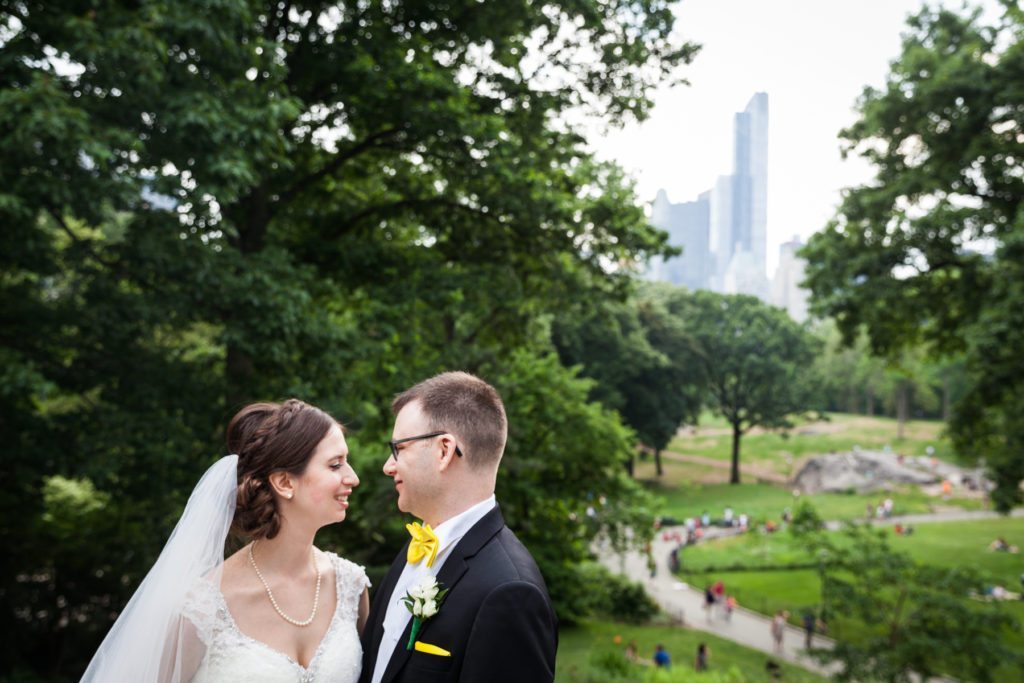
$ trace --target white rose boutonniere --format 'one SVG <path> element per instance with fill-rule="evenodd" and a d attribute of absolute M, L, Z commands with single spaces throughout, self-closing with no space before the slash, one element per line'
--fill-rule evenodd
<path fill-rule="evenodd" d="M 425 620 L 434 616 L 438 613 L 441 603 L 450 589 L 442 588 L 434 576 L 427 576 L 417 584 L 413 585 L 407 592 L 405 597 L 401 599 L 413 616 L 410 638 L 407 645 L 407 650 L 412 650 L 419 632 Z"/>

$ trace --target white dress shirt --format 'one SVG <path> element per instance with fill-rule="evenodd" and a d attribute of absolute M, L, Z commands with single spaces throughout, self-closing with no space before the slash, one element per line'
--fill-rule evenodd
<path fill-rule="evenodd" d="M 438 551 L 432 566 L 428 567 L 425 559 L 416 564 L 406 564 L 391 595 L 383 621 L 383 632 L 372 677 L 372 683 L 379 683 L 412 615 L 401 601 L 409 588 L 427 576 L 436 576 L 454 547 L 469 530 L 496 506 L 496 497 L 492 495 L 483 501 L 441 524 L 433 531 L 438 538 Z"/>

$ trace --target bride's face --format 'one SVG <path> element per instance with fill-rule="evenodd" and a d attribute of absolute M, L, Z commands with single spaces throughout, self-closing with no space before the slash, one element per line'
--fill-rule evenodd
<path fill-rule="evenodd" d="M 359 479 L 348 460 L 349 452 L 341 427 L 334 425 L 318 445 L 303 474 L 296 481 L 293 505 L 296 511 L 319 527 L 345 520 L 349 505 L 349 496 L 354 488 L 359 485 Z"/>

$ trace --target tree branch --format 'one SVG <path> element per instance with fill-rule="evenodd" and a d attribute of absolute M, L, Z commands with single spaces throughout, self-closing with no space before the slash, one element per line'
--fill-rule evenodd
<path fill-rule="evenodd" d="M 405 128 L 393 127 L 376 132 L 344 152 L 339 152 L 328 162 L 318 170 L 300 179 L 287 190 L 280 195 L 279 205 L 285 205 L 317 182 L 335 172 L 348 161 L 362 153 L 371 149 L 387 146 L 386 142 L 402 133 Z"/>
<path fill-rule="evenodd" d="M 47 207 L 47 211 L 59 226 L 69 237 L 75 245 L 83 249 L 93 258 L 101 264 L 112 270 L 115 269 L 114 264 L 102 258 L 96 251 L 91 244 L 83 240 L 76 235 L 57 210 L 52 207 Z"/>
<path fill-rule="evenodd" d="M 393 202 L 368 206 L 338 223 L 344 228 L 329 236 L 336 238 L 355 225 L 373 215 L 395 210 L 439 206 L 470 213 L 476 216 L 485 218 L 489 220 L 495 220 L 494 216 L 475 208 L 440 197 L 432 198 L 412 198 L 400 200 Z"/>

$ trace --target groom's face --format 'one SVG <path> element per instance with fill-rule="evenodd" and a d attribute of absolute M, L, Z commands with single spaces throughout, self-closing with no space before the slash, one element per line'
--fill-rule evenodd
<path fill-rule="evenodd" d="M 398 499 L 397 504 L 400 511 L 412 514 L 422 519 L 430 519 L 431 505 L 435 499 L 441 484 L 438 468 L 438 457 L 439 451 L 438 436 L 409 442 L 398 445 L 398 458 L 390 455 L 383 468 L 384 473 L 393 479 Z M 417 400 L 404 406 L 397 415 L 392 438 L 397 441 L 429 433 L 433 431 Z"/>

